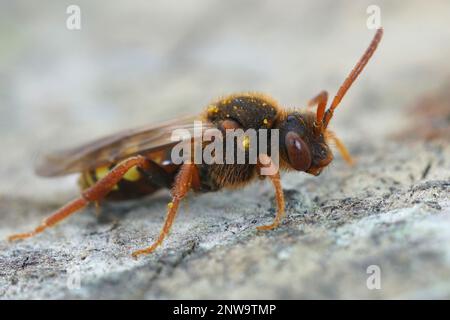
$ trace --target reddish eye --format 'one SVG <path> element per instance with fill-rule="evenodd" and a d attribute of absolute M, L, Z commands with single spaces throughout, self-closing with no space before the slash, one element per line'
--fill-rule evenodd
<path fill-rule="evenodd" d="M 311 164 L 311 155 L 308 147 L 304 141 L 300 137 L 297 133 L 291 131 L 286 134 L 285 139 L 285 143 L 290 164 L 296 170 L 301 171 L 305 171 L 310 168 Z"/>

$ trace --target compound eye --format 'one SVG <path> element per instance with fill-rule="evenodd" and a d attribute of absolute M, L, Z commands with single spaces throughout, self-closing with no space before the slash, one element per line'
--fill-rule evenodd
<path fill-rule="evenodd" d="M 292 167 L 296 170 L 301 171 L 305 171 L 309 169 L 311 165 L 312 160 L 310 151 L 308 147 L 304 141 L 300 137 L 297 133 L 291 131 L 286 134 L 285 139 L 285 144 L 289 161 Z"/>

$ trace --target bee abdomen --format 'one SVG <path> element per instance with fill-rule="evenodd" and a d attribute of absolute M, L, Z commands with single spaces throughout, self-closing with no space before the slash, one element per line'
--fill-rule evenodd
<path fill-rule="evenodd" d="M 147 168 L 143 169 L 136 167 L 132 167 L 112 189 L 107 195 L 105 199 L 112 200 L 124 200 L 138 198 L 151 194 L 162 188 L 171 188 L 173 184 L 177 170 L 177 166 L 173 165 L 163 166 L 148 158 Z M 92 186 L 108 174 L 114 165 L 104 166 L 82 173 L 78 181 L 82 191 Z"/>

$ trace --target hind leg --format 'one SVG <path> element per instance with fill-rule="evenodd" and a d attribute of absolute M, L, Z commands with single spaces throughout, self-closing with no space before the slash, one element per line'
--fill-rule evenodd
<path fill-rule="evenodd" d="M 47 218 L 31 232 L 16 234 L 7 238 L 11 241 L 32 237 L 48 228 L 53 226 L 86 206 L 91 202 L 96 202 L 105 197 L 131 168 L 135 166 L 142 168 L 146 168 L 147 164 L 147 160 L 141 156 L 136 156 L 127 159 L 121 162 L 117 165 L 104 177 L 98 181 L 91 187 L 82 192 L 80 197 L 72 201 L 58 210 L 53 214 Z"/>

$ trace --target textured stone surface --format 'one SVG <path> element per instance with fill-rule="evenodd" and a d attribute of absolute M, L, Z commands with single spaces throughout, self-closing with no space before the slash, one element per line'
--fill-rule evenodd
<path fill-rule="evenodd" d="M 410 131 L 416 120 L 411 117 L 412 108 L 424 95 L 444 97 L 450 69 L 447 58 L 450 51 L 449 2 L 436 0 L 432 8 L 418 0 L 405 6 L 380 1 L 385 37 L 379 50 L 332 120 L 332 128 L 346 142 L 358 162 L 351 169 L 338 157 L 319 178 L 294 173 L 282 176 L 288 213 L 281 227 L 271 232 L 257 232 L 254 227 L 270 222 L 275 213 L 273 191 L 268 183 L 254 184 L 245 189 L 188 197 L 164 246 L 152 255 L 134 261 L 129 253 L 152 242 L 161 227 L 169 198 L 167 191 L 139 201 L 103 205 L 99 220 L 91 208 L 34 239 L 12 244 L 0 241 L 0 298 L 150 298 L 450 298 L 450 144 L 443 138 L 425 142 L 420 135 L 408 140 L 399 133 Z M 332 0 L 310 3 L 249 1 L 245 5 L 238 1 L 142 2 L 134 5 L 82 2 L 83 30 L 69 32 L 65 27 L 65 2 L 43 2 L 39 8 L 25 2 L 1 3 L 0 21 L 0 75 L 0 222 L 0 239 L 11 233 L 28 229 L 77 193 L 75 177 L 44 179 L 33 176 L 32 165 L 38 151 L 71 145 L 117 130 L 197 111 L 218 95 L 245 90 L 262 90 L 274 95 L 285 106 L 300 106 L 323 88 L 333 94 L 374 33 L 365 28 L 367 2 L 339 6 Z M 381 269 L 381 290 L 369 290 L 366 284 L 370 264 Z"/>

